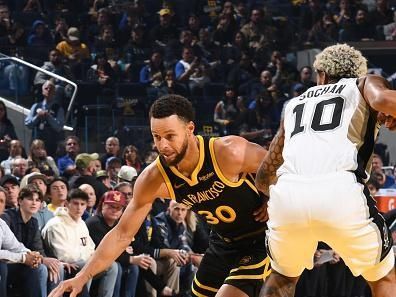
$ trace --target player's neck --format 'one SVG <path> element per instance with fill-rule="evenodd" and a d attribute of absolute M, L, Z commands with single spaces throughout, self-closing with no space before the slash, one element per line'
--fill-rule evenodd
<path fill-rule="evenodd" d="M 189 138 L 189 142 L 187 150 L 185 155 L 182 161 L 181 161 L 175 166 L 178 171 L 182 174 L 187 177 L 190 177 L 192 173 L 196 167 L 199 161 L 200 154 L 199 147 L 199 142 L 198 138 L 194 135 Z"/>

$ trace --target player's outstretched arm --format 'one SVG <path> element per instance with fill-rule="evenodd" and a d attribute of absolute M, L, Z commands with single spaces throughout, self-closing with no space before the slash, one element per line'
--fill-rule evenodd
<path fill-rule="evenodd" d="M 136 182 L 134 189 L 133 199 L 123 214 L 119 222 L 104 238 L 99 245 L 90 259 L 80 272 L 73 278 L 60 283 L 59 286 L 52 291 L 49 297 L 62 297 L 64 292 L 71 292 L 70 297 L 76 297 L 86 283 L 94 276 L 109 267 L 114 260 L 123 252 L 130 243 L 150 210 L 155 197 L 162 194 L 160 190 L 162 188 L 161 179 L 158 172 L 158 177 L 153 176 L 154 163 L 144 170 L 139 177 Z"/>
<path fill-rule="evenodd" d="M 269 150 L 262 162 L 258 170 L 256 175 L 255 184 L 258 190 L 269 196 L 269 186 L 275 182 L 276 178 L 276 172 L 283 162 L 283 158 L 282 154 L 284 143 L 285 134 L 283 122 L 281 122 L 280 127 L 277 133 L 274 137 L 270 145 Z"/>
<path fill-rule="evenodd" d="M 362 78 L 359 83 L 359 87 L 363 96 L 370 106 L 375 110 L 391 116 L 396 119 L 396 91 L 392 90 L 387 80 L 380 76 L 374 75 L 369 75 L 365 78 Z"/>

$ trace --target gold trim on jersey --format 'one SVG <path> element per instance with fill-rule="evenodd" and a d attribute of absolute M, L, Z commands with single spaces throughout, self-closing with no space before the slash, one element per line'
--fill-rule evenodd
<path fill-rule="evenodd" d="M 209 141 L 209 147 L 210 153 L 212 160 L 213 165 L 216 173 L 220 180 L 225 184 L 230 187 L 239 187 L 246 179 L 246 173 L 243 173 L 242 177 L 236 182 L 233 182 L 227 179 L 223 174 L 217 162 L 217 160 L 215 156 L 214 147 L 214 141 L 218 138 L 211 138 Z"/>
<path fill-rule="evenodd" d="M 170 198 L 175 200 L 176 198 L 173 187 L 168 176 L 167 175 L 164 168 L 163 167 L 160 161 L 159 157 L 157 157 L 156 162 L 157 167 L 159 170 L 164 180 L 170 196 Z"/>
<path fill-rule="evenodd" d="M 251 269 L 255 269 L 265 265 L 268 263 L 269 263 L 269 259 L 267 256 L 264 260 L 256 264 L 246 265 L 242 265 L 237 268 L 230 270 L 230 274 L 231 273 L 235 272 L 239 270 Z"/>
<path fill-rule="evenodd" d="M 218 289 L 207 286 L 202 284 L 197 280 L 196 275 L 194 278 L 194 282 L 198 285 L 197 286 L 208 291 L 214 292 L 218 292 Z"/>
<path fill-rule="evenodd" d="M 204 141 L 202 136 L 198 135 L 196 136 L 199 142 L 199 160 L 197 165 L 191 175 L 191 179 L 185 176 L 177 170 L 177 168 L 173 166 L 170 166 L 170 170 L 177 176 L 185 181 L 191 186 L 198 184 L 198 174 L 202 168 L 204 161 L 205 154 L 204 149 Z"/>
<path fill-rule="evenodd" d="M 250 188 L 252 188 L 252 190 L 253 190 L 258 194 L 259 194 L 257 189 L 253 184 L 251 181 L 246 178 L 245 181 Z"/>
<path fill-rule="evenodd" d="M 225 279 L 225 280 L 236 279 L 263 279 L 263 274 L 259 274 L 261 275 L 242 275 L 230 276 Z"/>
<path fill-rule="evenodd" d="M 206 295 L 204 295 L 196 291 L 192 285 L 191 289 L 193 294 L 198 297 L 210 297 Z"/>

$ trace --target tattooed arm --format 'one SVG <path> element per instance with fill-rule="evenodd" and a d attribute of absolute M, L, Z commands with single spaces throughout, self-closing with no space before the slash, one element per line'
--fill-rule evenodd
<path fill-rule="evenodd" d="M 283 150 L 285 133 L 284 128 L 283 121 L 281 121 L 280 127 L 277 133 L 273 139 L 270 145 L 269 150 L 262 162 L 258 170 L 256 175 L 255 184 L 258 190 L 269 196 L 269 186 L 276 182 L 276 172 L 277 170 L 283 162 L 283 158 L 282 153 Z"/>

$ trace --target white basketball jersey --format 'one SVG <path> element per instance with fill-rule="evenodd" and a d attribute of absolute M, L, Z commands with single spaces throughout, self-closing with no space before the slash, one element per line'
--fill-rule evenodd
<path fill-rule="evenodd" d="M 380 126 L 377 120 L 377 112 L 373 111 L 362 96 L 357 85 L 358 80 L 354 78 L 342 79 L 335 84 L 322 85 L 313 87 L 298 97 L 291 99 L 287 105 L 284 114 L 285 140 L 283 152 L 284 163 L 278 170 L 278 176 L 287 173 L 303 175 L 313 175 L 326 174 L 341 171 L 352 171 L 365 181 L 368 177 L 368 173 L 371 168 L 371 156 Z"/>

